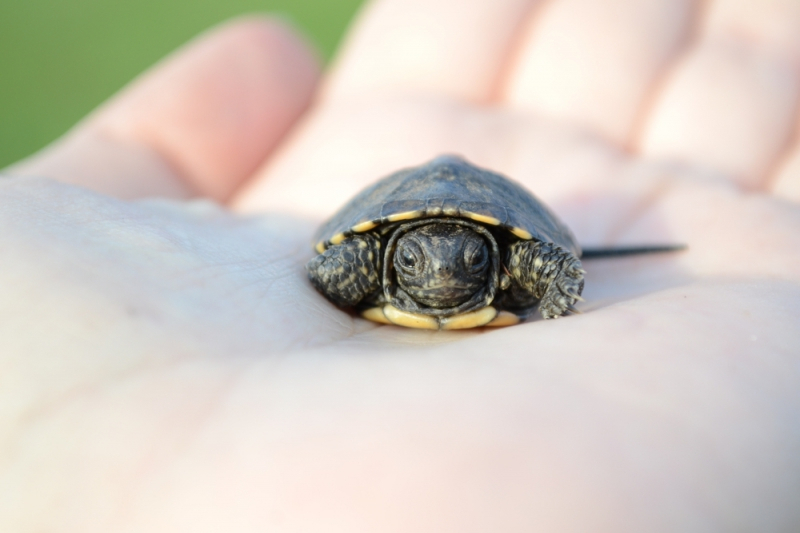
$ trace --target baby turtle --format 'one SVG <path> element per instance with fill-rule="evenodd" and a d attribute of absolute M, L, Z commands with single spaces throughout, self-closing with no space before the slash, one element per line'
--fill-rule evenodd
<path fill-rule="evenodd" d="M 555 318 L 576 311 L 573 306 L 580 297 L 584 283 L 580 248 L 570 231 L 550 210 L 520 185 L 499 174 L 477 167 L 456 156 L 442 156 L 424 165 L 396 172 L 362 191 L 341 209 L 318 232 L 317 256 L 306 265 L 311 282 L 322 294 L 339 307 L 356 309 L 363 317 L 378 322 L 425 329 L 456 329 L 517 324 L 538 308 L 544 319 Z"/>

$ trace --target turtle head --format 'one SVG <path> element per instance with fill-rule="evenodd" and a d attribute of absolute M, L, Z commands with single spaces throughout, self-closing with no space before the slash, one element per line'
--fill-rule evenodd
<path fill-rule="evenodd" d="M 466 302 L 487 286 L 492 264 L 490 248 L 482 235 L 467 226 L 455 224 L 434 222 L 414 228 L 398 239 L 393 258 L 393 264 L 399 286 L 419 304 L 437 309 L 454 308 Z"/>

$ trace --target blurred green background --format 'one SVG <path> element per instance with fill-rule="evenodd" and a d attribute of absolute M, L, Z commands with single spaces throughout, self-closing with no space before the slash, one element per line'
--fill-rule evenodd
<path fill-rule="evenodd" d="M 315 43 L 326 60 L 330 58 L 346 27 L 363 0 L 148 0 L 126 1 L 96 0 L 1 0 L 0 5 L 0 168 L 30 154 L 56 138 L 100 103 L 141 72 L 180 45 L 214 24 L 240 14 L 258 12 L 274 12 L 289 20 Z"/>

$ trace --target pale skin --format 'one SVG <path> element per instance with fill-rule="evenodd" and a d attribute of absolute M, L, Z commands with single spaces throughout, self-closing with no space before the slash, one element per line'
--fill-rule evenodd
<path fill-rule="evenodd" d="M 325 78 L 306 44 L 278 22 L 258 18 L 234 22 L 188 45 L 80 124 L 63 140 L 4 172 L 19 178 L 0 180 L 0 530 L 14 532 L 148 532 L 795 531 L 800 525 L 800 206 L 800 148 L 796 137 L 800 96 L 800 2 L 785 0 L 551 0 L 383 0 L 365 10 Z M 372 324 L 333 308 L 304 279 L 311 234 L 318 223 L 364 185 L 387 173 L 450 151 L 520 180 L 551 206 L 586 245 L 686 242 L 689 251 L 671 256 L 587 262 L 584 314 L 490 331 L 428 332 Z"/>

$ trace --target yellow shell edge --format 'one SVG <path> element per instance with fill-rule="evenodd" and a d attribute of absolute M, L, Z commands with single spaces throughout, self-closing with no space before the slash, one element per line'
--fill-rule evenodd
<path fill-rule="evenodd" d="M 417 218 L 421 216 L 422 212 L 418 210 L 414 211 L 410 211 L 396 214 L 388 216 L 387 219 L 388 221 L 393 222 L 412 219 Z"/>
<path fill-rule="evenodd" d="M 466 212 L 466 216 L 475 221 L 487 224 L 494 225 L 499 225 L 501 221 L 493 217 L 477 214 L 478 213 Z"/>
<path fill-rule="evenodd" d="M 366 319 L 375 322 L 385 324 L 392 324 L 386 317 L 384 313 L 383 308 L 379 307 L 375 307 L 366 310 L 361 313 L 361 316 Z"/>
<path fill-rule="evenodd" d="M 325 249 L 325 245 L 324 241 L 320 241 L 315 247 L 316 252 L 320 254 L 324 253 L 326 248 Z"/>
<path fill-rule="evenodd" d="M 441 319 L 440 327 L 445 330 L 464 329 L 479 327 L 485 325 L 493 320 L 497 315 L 496 309 L 490 306 L 488 306 L 479 310 Z"/>
<path fill-rule="evenodd" d="M 418 314 L 400 310 L 391 305 L 387 305 L 382 308 L 378 307 L 368 309 L 360 313 L 362 317 L 371 321 L 384 324 L 392 324 L 409 328 L 435 330 L 441 329 L 446 330 L 469 329 L 483 326 L 496 327 L 503 327 L 517 324 L 521 321 L 518 316 L 507 311 L 497 311 L 494 307 L 488 306 L 479 310 L 454 316 L 439 319 L 426 315 Z"/>
<path fill-rule="evenodd" d="M 366 221 L 355 225 L 350 229 L 356 233 L 361 233 L 369 231 L 375 228 L 378 225 L 373 221 Z"/>
<path fill-rule="evenodd" d="M 429 316 L 402 311 L 390 305 L 386 305 L 382 310 L 385 318 L 395 325 L 418 329 L 422 329 L 439 330 L 439 323 L 437 319 Z"/>
<path fill-rule="evenodd" d="M 510 312 L 506 311 L 500 311 L 493 320 L 486 324 L 487 327 L 503 327 L 515 325 L 520 322 L 520 318 L 516 315 Z"/>
<path fill-rule="evenodd" d="M 337 245 L 341 243 L 346 237 L 344 233 L 340 233 L 335 235 L 328 241 L 333 245 Z"/>
<path fill-rule="evenodd" d="M 532 235 L 531 233 L 521 228 L 515 227 L 511 229 L 512 233 L 521 239 L 526 240 L 531 240 L 533 236 Z"/>

